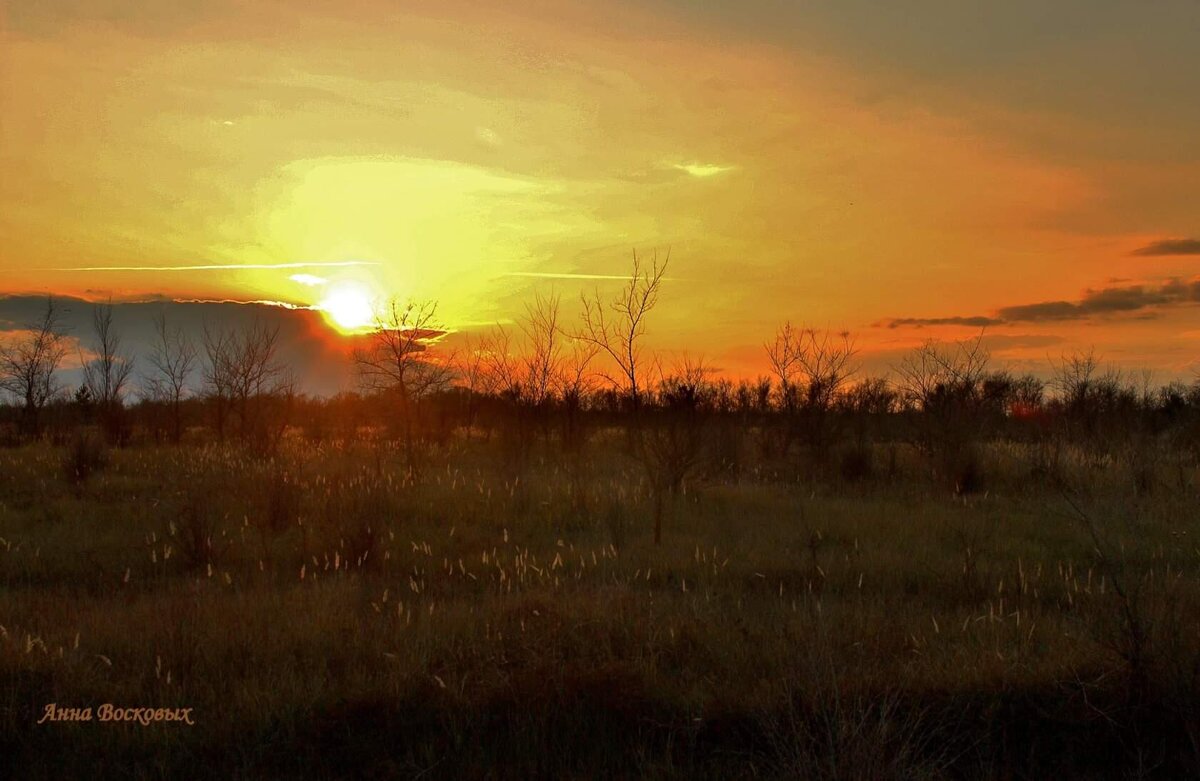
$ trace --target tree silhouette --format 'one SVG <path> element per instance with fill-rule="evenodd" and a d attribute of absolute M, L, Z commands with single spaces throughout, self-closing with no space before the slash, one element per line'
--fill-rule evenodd
<path fill-rule="evenodd" d="M 147 394 L 150 398 L 168 405 L 171 415 L 171 440 L 177 444 L 182 438 L 182 404 L 187 392 L 187 383 L 194 369 L 197 355 L 195 346 L 187 337 L 182 328 L 169 329 L 165 313 L 160 311 L 154 318 L 155 338 L 149 360 L 155 373 L 146 378 Z"/>
<path fill-rule="evenodd" d="M 598 290 L 590 296 L 582 295 L 582 325 L 577 334 L 578 338 L 593 345 L 610 358 L 617 368 L 617 372 L 603 374 L 615 388 L 624 388 L 635 416 L 641 406 L 644 381 L 645 364 L 642 343 L 646 327 L 646 318 L 656 305 L 662 281 L 670 260 L 669 251 L 660 265 L 656 252 L 649 267 L 645 267 L 635 250 L 629 279 L 620 292 L 607 302 L 602 300 Z"/>
<path fill-rule="evenodd" d="M 36 321 L 26 324 L 23 334 L 6 345 L 0 345 L 0 388 L 16 399 L 22 410 L 22 429 L 26 436 L 37 438 L 41 431 L 41 417 L 44 407 L 62 390 L 55 375 L 67 351 L 67 337 L 61 321 L 62 314 L 53 298 L 48 297 L 43 315 Z"/>
<path fill-rule="evenodd" d="M 122 437 L 125 392 L 134 367 L 133 357 L 121 351 L 122 337 L 113 324 L 113 307 L 110 299 L 107 303 L 96 305 L 93 310 L 93 334 L 95 339 L 94 358 L 89 361 L 81 360 L 83 367 L 84 385 L 88 388 L 91 400 L 99 414 L 100 422 L 110 442 L 115 442 Z"/>
<path fill-rule="evenodd" d="M 416 442 L 415 419 L 421 402 L 435 392 L 448 388 L 454 376 L 453 363 L 436 359 L 429 354 L 430 349 L 445 333 L 445 329 L 438 319 L 436 301 L 402 302 L 393 298 L 377 316 L 374 330 L 369 334 L 367 346 L 356 350 L 354 356 L 362 385 L 367 389 L 385 394 L 395 399 L 402 426 L 406 458 L 410 470 L 416 470 Z"/>
<path fill-rule="evenodd" d="M 217 409 L 218 433 L 223 438 L 228 412 L 237 414 L 240 435 L 243 440 L 253 439 L 262 446 L 269 447 L 282 433 L 281 423 L 277 420 L 273 426 L 267 419 L 267 401 L 274 399 L 290 399 L 294 393 L 294 380 L 279 356 L 279 329 L 256 320 L 247 327 L 240 329 L 211 329 L 206 325 L 204 331 L 204 348 L 208 361 L 204 374 L 206 388 Z"/>

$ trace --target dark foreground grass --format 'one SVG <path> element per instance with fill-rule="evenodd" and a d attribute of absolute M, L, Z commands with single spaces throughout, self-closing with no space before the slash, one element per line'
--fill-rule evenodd
<path fill-rule="evenodd" d="M 414 478 L 392 451 L 298 443 L 271 462 L 219 447 L 111 451 L 106 466 L 80 483 L 64 477 L 61 451 L 36 446 L 0 452 L 0 768 L 15 777 L 468 778 L 908 778 L 1183 777 L 1200 773 L 1200 639 L 1198 631 L 1200 548 L 1194 473 L 1165 472 L 1150 490 L 1119 464 L 1070 467 L 1065 490 L 1036 480 L 1020 447 L 994 444 L 984 458 L 988 493 L 956 498 L 929 480 L 915 456 L 901 451 L 898 468 L 854 483 L 780 480 L 766 464 L 744 469 L 740 482 L 698 485 L 668 503 L 663 545 L 650 542 L 652 503 L 615 446 L 601 446 L 582 471 L 550 453 L 515 471 L 495 447 L 469 442 L 432 455 Z M 36 723 L 49 702 L 64 706 L 192 707 L 195 724 Z"/>

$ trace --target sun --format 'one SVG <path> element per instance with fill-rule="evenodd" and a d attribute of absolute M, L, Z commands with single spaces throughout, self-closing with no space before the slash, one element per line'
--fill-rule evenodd
<path fill-rule="evenodd" d="M 317 305 L 317 309 L 323 313 L 328 321 L 340 331 L 350 333 L 361 331 L 369 328 L 374 324 L 376 319 L 371 292 L 365 285 L 352 282 L 343 282 L 333 286 Z"/>

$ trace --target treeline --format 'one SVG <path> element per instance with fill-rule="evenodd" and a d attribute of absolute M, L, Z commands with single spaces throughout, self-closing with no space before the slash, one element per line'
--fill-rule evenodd
<path fill-rule="evenodd" d="M 927 342 L 906 355 L 887 376 L 866 376 L 860 370 L 852 336 L 783 324 L 763 348 L 769 373 L 753 381 L 723 378 L 697 357 L 668 362 L 643 344 L 650 316 L 656 305 L 668 263 L 635 258 L 628 281 L 614 297 L 583 296 L 577 317 L 565 318 L 560 298 L 537 296 L 514 325 L 465 338 L 457 350 L 448 349 L 434 303 L 392 301 L 354 355 L 360 390 L 330 398 L 306 398 L 280 355 L 279 332 L 260 323 L 238 329 L 206 328 L 197 341 L 159 316 L 150 355 L 136 364 L 113 325 L 111 304 L 97 304 L 83 365 L 83 383 L 68 389 L 60 379 L 69 344 L 56 302 L 0 348 L 0 386 L 7 398 L 0 422 L 7 445 L 47 437 L 65 443 L 82 428 L 97 430 L 108 445 L 231 439 L 270 455 L 290 431 L 317 440 L 382 439 L 399 443 L 409 470 L 419 471 L 424 451 L 458 436 L 500 442 L 507 467 L 517 471 L 538 447 L 550 447 L 576 460 L 597 432 L 619 431 L 630 455 L 647 466 L 647 477 L 658 493 L 673 493 L 698 474 L 736 478 L 750 461 L 789 465 L 800 472 L 824 472 L 855 480 L 875 473 L 877 444 L 908 443 L 926 458 L 934 475 L 958 491 L 977 490 L 983 483 L 977 450 L 981 442 L 1003 439 L 1035 444 L 1036 468 L 1052 475 L 1065 447 L 1098 464 L 1118 457 L 1145 463 L 1166 448 L 1194 459 L 1200 452 L 1200 382 L 1155 386 L 1148 377 L 1105 368 L 1093 353 L 1065 356 L 1051 368 L 1048 381 L 993 366 L 982 335 L 958 343 Z"/>

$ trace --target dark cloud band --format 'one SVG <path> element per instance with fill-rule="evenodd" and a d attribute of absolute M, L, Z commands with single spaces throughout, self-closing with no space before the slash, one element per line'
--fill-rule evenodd
<path fill-rule="evenodd" d="M 992 316 L 965 316 L 930 318 L 894 318 L 878 324 L 890 328 L 936 326 L 959 326 L 982 327 L 1018 323 L 1074 321 L 1109 315 L 1132 313 L 1152 315 L 1161 309 L 1188 304 L 1200 303 L 1200 279 L 1184 280 L 1175 278 L 1160 285 L 1115 286 L 1086 291 L 1078 301 L 1054 300 L 1002 307 Z"/>
<path fill-rule="evenodd" d="M 1153 242 L 1134 251 L 1130 254 L 1137 256 L 1159 256 L 1200 255 L 1200 239 L 1192 239 L 1169 239 Z"/>

